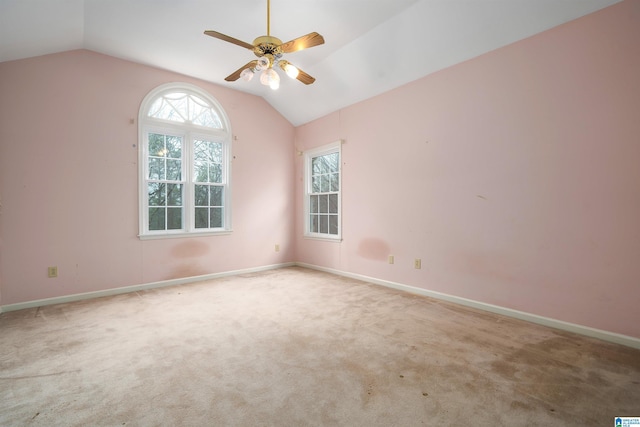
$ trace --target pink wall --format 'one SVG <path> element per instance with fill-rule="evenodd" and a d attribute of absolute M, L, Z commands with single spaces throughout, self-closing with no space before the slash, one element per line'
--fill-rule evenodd
<path fill-rule="evenodd" d="M 298 261 L 405 284 L 640 338 L 640 44 L 640 6 L 630 0 L 466 62 L 332 114 L 296 129 L 296 150 L 303 150 L 343 138 L 343 242 L 322 242 L 302 238 L 302 215 L 296 217 L 296 253 Z M 302 209 L 302 160 L 296 159 L 298 212 Z M 413 258 L 422 258 L 422 270 L 413 269 Z M 395 254 L 395 265 L 387 264 L 387 255 Z"/>
<path fill-rule="evenodd" d="M 0 305 L 273 264 L 295 260 L 432 290 L 640 338 L 640 169 L 640 7 L 629 0 L 536 36 L 495 51 L 294 129 L 262 99 L 176 74 L 85 51 L 75 51 L 0 64 Z M 224 236 L 140 241 L 137 236 L 137 125 L 129 122 L 136 117 L 141 100 L 153 88 L 171 81 L 191 82 L 210 92 L 224 106 L 238 139 L 233 146 L 233 234 Z M 332 243 L 302 239 L 301 159 L 292 152 L 343 139 L 343 242 Z M 59 278 L 47 279 L 46 267 L 58 265 Z M 422 258 L 422 270 L 413 270 L 413 258 Z M 395 254 L 396 264 L 386 264 L 388 254 Z"/>
<path fill-rule="evenodd" d="M 294 218 L 293 175 L 293 126 L 260 98 L 176 74 L 86 51 L 70 52 L 0 64 L 0 192 L 2 207 L 0 218 L 0 280 L 2 305 L 185 277 L 294 261 L 292 226 Z M 232 185 L 233 233 L 225 236 L 142 241 L 138 240 L 137 147 L 137 124 L 131 124 L 129 119 L 137 119 L 139 106 L 145 95 L 155 87 L 173 81 L 192 83 L 211 93 L 225 109 L 237 139 L 233 144 Z M 47 279 L 47 265 L 59 267 L 59 278 Z M 281 252 L 274 252 L 275 243 L 281 244 Z M 260 132 L 268 126 L 269 133 Z"/>

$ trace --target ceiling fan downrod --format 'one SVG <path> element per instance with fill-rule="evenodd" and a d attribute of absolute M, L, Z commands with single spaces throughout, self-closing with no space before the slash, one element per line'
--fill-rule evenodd
<path fill-rule="evenodd" d="M 267 35 L 269 38 L 270 34 L 270 0 L 267 0 Z"/>

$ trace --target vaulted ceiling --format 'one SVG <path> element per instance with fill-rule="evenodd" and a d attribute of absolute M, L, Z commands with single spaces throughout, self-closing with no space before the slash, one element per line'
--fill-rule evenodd
<path fill-rule="evenodd" d="M 323 35 L 326 41 L 323 45 L 286 55 L 286 59 L 318 79 L 310 86 L 283 77 L 280 89 L 274 91 L 254 80 L 229 83 L 224 78 L 255 57 L 250 50 L 203 35 L 203 30 L 214 30 L 249 43 L 267 32 L 267 0 L 0 0 L 0 62 L 81 48 L 181 73 L 262 97 L 296 126 L 455 64 L 538 33 L 616 3 L 621 0 L 271 0 L 270 33 L 284 42 L 314 31 Z"/>

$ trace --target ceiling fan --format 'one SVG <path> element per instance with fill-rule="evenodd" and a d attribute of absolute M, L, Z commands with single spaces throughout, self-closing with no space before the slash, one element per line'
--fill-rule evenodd
<path fill-rule="evenodd" d="M 258 58 L 247 63 L 225 78 L 226 81 L 235 81 L 241 78 L 249 82 L 256 72 L 261 72 L 260 80 L 262 84 L 270 86 L 274 90 L 279 87 L 280 77 L 273 67 L 279 67 L 289 76 L 307 85 L 314 83 L 315 78 L 301 70 L 282 58 L 283 54 L 287 54 L 323 44 L 325 39 L 316 31 L 284 43 L 279 39 L 270 35 L 270 0 L 267 0 L 267 35 L 258 37 L 251 44 L 212 30 L 206 30 L 204 34 L 251 50 Z"/>

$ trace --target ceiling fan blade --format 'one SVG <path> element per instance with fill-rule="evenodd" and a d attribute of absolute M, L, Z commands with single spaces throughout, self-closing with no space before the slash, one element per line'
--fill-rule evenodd
<path fill-rule="evenodd" d="M 316 79 L 302 70 L 298 69 L 298 74 L 296 78 L 298 80 L 303 83 L 307 85 L 314 83 Z"/>
<path fill-rule="evenodd" d="M 325 42 L 323 36 L 322 36 L 316 32 L 313 32 L 282 44 L 280 47 L 284 53 L 290 53 L 320 45 Z"/>
<path fill-rule="evenodd" d="M 239 46 L 252 50 L 255 49 L 253 45 L 245 42 L 226 35 L 212 30 L 206 30 L 204 34 Z"/>
<path fill-rule="evenodd" d="M 254 68 L 257 64 L 257 60 L 253 60 L 243 66 L 225 78 L 225 80 L 230 82 L 238 80 L 240 77 L 241 72 L 245 69 L 250 68 Z"/>

